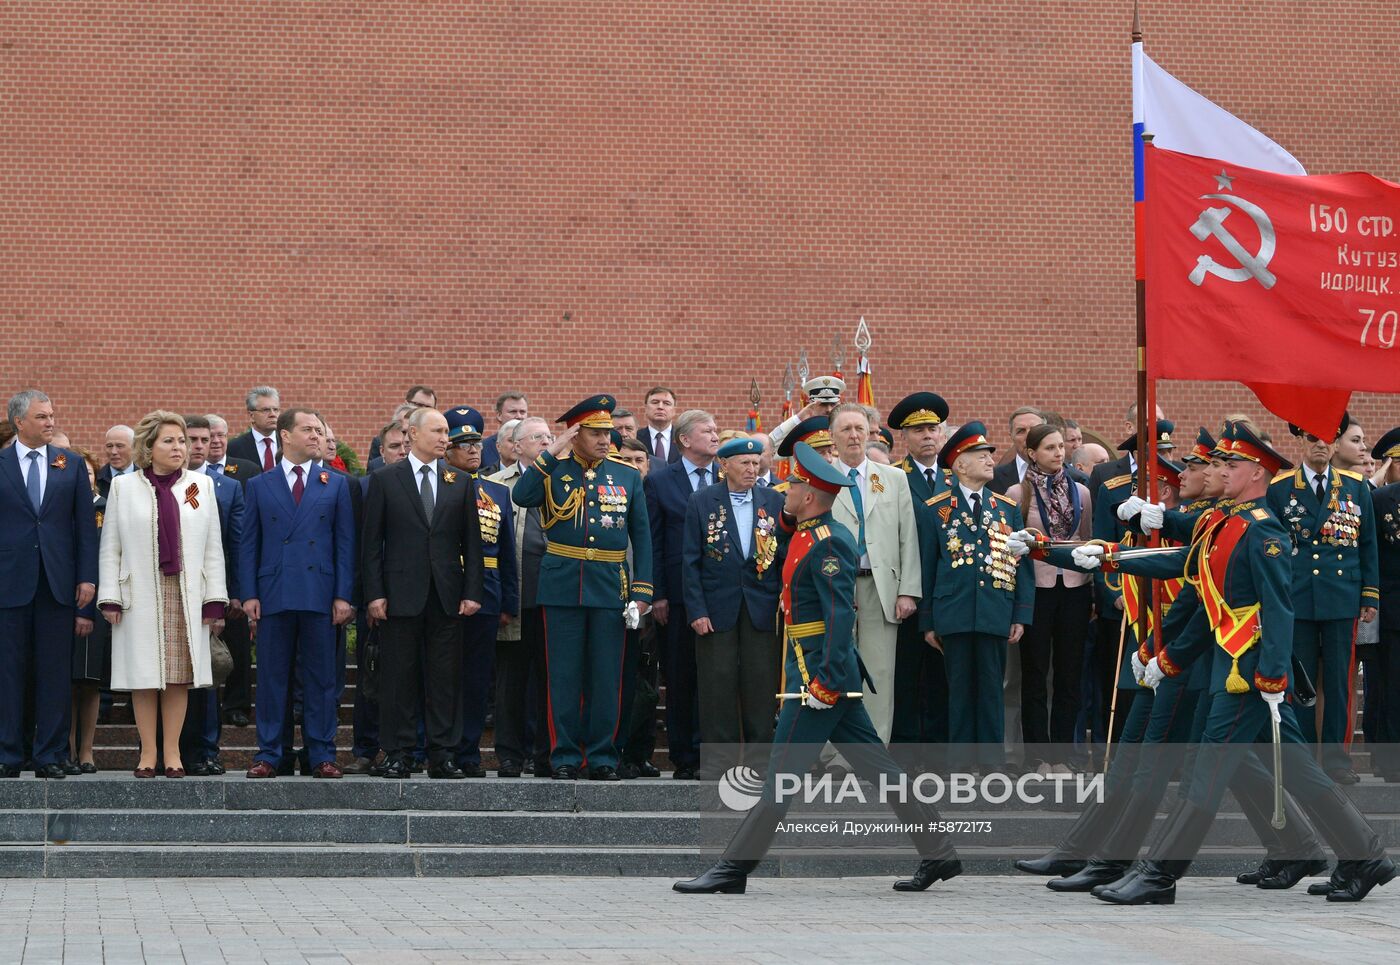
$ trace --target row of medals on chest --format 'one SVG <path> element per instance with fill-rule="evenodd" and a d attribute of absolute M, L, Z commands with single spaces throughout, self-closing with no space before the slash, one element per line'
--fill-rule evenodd
<path fill-rule="evenodd" d="M 1338 495 L 1334 489 L 1329 505 L 1330 513 L 1317 532 L 1318 538 L 1325 543 L 1341 546 L 1357 545 L 1361 521 L 1361 507 L 1348 497 Z M 1300 538 L 1309 539 L 1313 535 L 1310 529 L 1300 525 L 1308 512 L 1299 502 L 1296 496 L 1292 496 L 1284 515 Z M 1296 555 L 1299 551 L 1296 544 L 1292 552 Z"/>
<path fill-rule="evenodd" d="M 598 513 L 597 522 L 605 528 L 623 527 L 625 523 L 622 517 L 627 511 L 628 496 L 625 487 L 615 485 L 611 474 L 604 473 L 605 484 L 595 486 Z M 588 483 L 594 483 L 598 474 L 594 469 L 587 469 L 583 475 Z M 566 495 L 572 488 L 567 480 L 564 485 Z"/>
<path fill-rule="evenodd" d="M 1014 589 L 1016 577 L 1016 561 L 1007 549 L 1007 538 L 1012 530 L 1008 523 L 993 517 L 992 512 L 983 510 L 980 531 L 987 533 L 987 551 L 984 557 L 979 557 L 980 539 L 965 540 L 954 531 L 947 540 L 947 550 L 951 558 L 951 567 L 975 566 L 982 562 L 983 572 L 993 577 L 993 588 L 998 589 Z M 968 530 L 977 532 L 976 522 L 969 512 L 962 512 L 957 521 Z"/>

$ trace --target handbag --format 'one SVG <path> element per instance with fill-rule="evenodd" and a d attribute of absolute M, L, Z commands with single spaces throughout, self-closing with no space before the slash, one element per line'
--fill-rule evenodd
<path fill-rule="evenodd" d="M 234 664 L 230 649 L 219 632 L 211 630 L 209 639 L 210 645 L 210 660 L 213 685 L 216 688 L 223 686 L 233 671 Z"/>

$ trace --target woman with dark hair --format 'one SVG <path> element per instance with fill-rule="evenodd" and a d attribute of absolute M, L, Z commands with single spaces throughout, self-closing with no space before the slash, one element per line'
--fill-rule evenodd
<path fill-rule="evenodd" d="M 1021 665 L 1021 717 L 1028 765 L 1037 765 L 1040 773 L 1067 772 L 1074 755 L 1074 727 L 1079 707 L 1083 651 L 1092 610 L 1092 575 L 1076 568 L 1059 568 L 1046 561 L 1034 561 L 1036 591 L 1033 624 L 1027 628 L 1019 646 Z M 1027 528 L 1040 531 L 1048 540 L 1090 540 L 1093 519 L 1089 488 L 1071 479 L 1065 470 L 1065 445 L 1062 430 L 1050 423 L 1030 428 L 1025 445 L 1029 464 L 1022 482 L 1010 488 L 1007 495 L 1018 502 Z M 1053 669 L 1053 695 L 1047 708 L 1047 683 Z"/>

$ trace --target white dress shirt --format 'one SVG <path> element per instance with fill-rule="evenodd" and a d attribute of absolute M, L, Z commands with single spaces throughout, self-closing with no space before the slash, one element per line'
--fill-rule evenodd
<path fill-rule="evenodd" d="M 16 438 L 14 444 L 19 463 L 20 473 L 23 482 L 27 488 L 30 465 L 29 452 L 38 452 L 37 462 L 39 475 L 40 503 L 42 505 L 43 498 L 46 493 L 49 457 L 47 444 L 31 449 Z"/>
<path fill-rule="evenodd" d="M 656 441 L 659 436 L 663 440 L 667 459 L 669 460 L 672 444 L 672 432 L 673 426 L 669 425 L 661 430 L 649 426 L 649 442 L 650 454 L 655 456 L 656 452 Z"/>
<path fill-rule="evenodd" d="M 434 504 L 436 504 L 438 492 L 438 475 L 435 463 L 425 463 L 411 452 L 408 456 L 412 469 L 415 489 L 421 491 L 423 475 L 421 469 L 426 466 L 432 470 L 428 475 L 434 498 Z"/>
<path fill-rule="evenodd" d="M 280 464 L 286 482 L 290 491 L 293 487 L 297 478 L 294 471 L 297 465 L 292 463 L 284 457 Z M 299 465 L 302 471 L 301 478 L 304 486 L 309 483 L 314 461 L 310 460 Z"/>
<path fill-rule="evenodd" d="M 1322 481 L 1324 492 L 1328 491 L 1329 481 L 1328 474 L 1329 470 L 1325 467 L 1322 473 L 1315 473 L 1306 463 L 1302 463 L 1302 467 L 1306 483 L 1315 496 L 1317 487 L 1317 481 L 1320 477 Z"/>

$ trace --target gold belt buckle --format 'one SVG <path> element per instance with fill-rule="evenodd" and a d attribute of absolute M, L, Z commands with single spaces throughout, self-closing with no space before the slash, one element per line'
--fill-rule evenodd
<path fill-rule="evenodd" d="M 590 547 L 585 550 L 585 559 L 591 560 L 595 559 L 595 548 Z"/>

